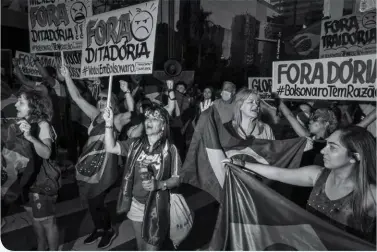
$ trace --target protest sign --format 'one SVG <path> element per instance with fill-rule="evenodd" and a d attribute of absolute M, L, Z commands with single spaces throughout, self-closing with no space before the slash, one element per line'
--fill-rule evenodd
<path fill-rule="evenodd" d="M 30 52 L 36 53 L 45 52 L 55 52 L 64 51 L 81 50 L 82 46 L 82 41 L 85 32 L 84 27 L 86 18 L 92 15 L 92 0 L 56 0 L 50 1 L 28 0 L 28 17 L 29 25 L 30 47 Z"/>
<path fill-rule="evenodd" d="M 273 86 L 272 90 L 278 94 L 281 98 L 304 99 L 342 100 L 376 101 L 376 55 L 362 55 L 364 56 L 344 57 L 299 61 L 287 61 L 273 62 Z"/>
<path fill-rule="evenodd" d="M 15 58 L 17 58 L 19 63 L 19 67 L 22 73 L 25 75 L 40 77 L 41 77 L 40 73 L 32 59 L 32 55 L 28 53 L 19 51 L 16 51 Z M 43 67 L 51 66 L 55 68 L 56 68 L 57 64 L 57 62 L 55 58 L 50 56 L 40 55 L 36 55 L 36 56 L 40 63 Z"/>
<path fill-rule="evenodd" d="M 81 63 L 81 57 L 82 52 L 80 51 L 66 51 L 68 52 L 64 52 L 64 57 L 66 66 L 69 72 L 72 79 L 80 79 Z"/>
<path fill-rule="evenodd" d="M 155 44 L 155 37 L 157 21 L 158 7 L 158 0 L 156 0 L 113 11 L 104 13 L 87 18 L 82 50 L 81 71 L 81 78 L 115 75 L 140 74 L 148 74 L 152 73 Z"/>
<path fill-rule="evenodd" d="M 376 10 L 365 13 L 356 13 L 344 16 L 338 19 L 323 20 L 321 26 L 320 54 L 320 58 L 355 56 L 371 54 L 376 54 Z"/>
<path fill-rule="evenodd" d="M 249 89 L 254 89 L 258 90 L 259 94 L 261 99 L 271 99 L 272 83 L 272 78 L 270 77 L 265 78 L 263 77 L 249 77 L 248 80 L 248 85 Z"/>

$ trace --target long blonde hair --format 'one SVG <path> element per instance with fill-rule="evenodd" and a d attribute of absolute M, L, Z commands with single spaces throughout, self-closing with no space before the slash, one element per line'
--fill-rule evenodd
<path fill-rule="evenodd" d="M 238 91 L 236 95 L 235 95 L 233 111 L 233 116 L 232 123 L 234 128 L 237 129 L 242 126 L 241 125 L 242 119 L 241 108 L 244 102 L 251 94 L 255 94 L 258 95 L 258 91 L 255 89 L 242 88 L 240 91 Z"/>

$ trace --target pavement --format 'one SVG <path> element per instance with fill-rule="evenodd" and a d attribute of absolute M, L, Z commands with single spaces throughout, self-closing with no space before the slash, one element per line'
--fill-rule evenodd
<path fill-rule="evenodd" d="M 94 227 L 85 203 L 80 200 L 78 192 L 78 188 L 74 176 L 74 171 L 67 171 L 63 177 L 63 185 L 59 193 L 57 204 L 57 223 L 60 233 L 59 250 L 79 250 L 86 251 L 103 250 L 97 248 L 97 243 L 89 245 L 83 244 L 83 240 L 91 233 Z M 182 184 L 179 191 L 185 198 L 190 208 L 194 210 L 195 215 L 193 227 L 189 235 L 176 250 L 201 250 L 209 243 L 214 229 L 219 205 L 209 194 L 205 192 L 186 184 Z M 14 205 L 9 210 L 4 219 L 5 223 L 1 230 L 1 240 L 2 244 L 6 249 L 18 251 L 32 250 L 36 250 L 37 245 L 35 236 L 31 224 L 31 220 L 22 207 Z M 133 232 L 131 221 L 127 219 L 126 215 L 118 215 L 115 213 L 116 201 L 119 190 L 119 183 L 114 186 L 108 195 L 105 201 L 109 210 L 112 220 L 112 224 L 118 234 L 110 246 L 104 250 L 119 250 L 128 251 L 136 250 L 136 241 Z M 172 244 L 168 238 L 163 246 L 162 250 L 175 250 Z"/>

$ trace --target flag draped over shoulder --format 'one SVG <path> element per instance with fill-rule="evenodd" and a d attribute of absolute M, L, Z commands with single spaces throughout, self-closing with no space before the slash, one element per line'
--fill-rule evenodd
<path fill-rule="evenodd" d="M 376 250 L 375 246 L 348 233 L 328 223 L 306 211 L 285 198 L 256 179 L 250 171 L 232 165 L 227 168 L 224 187 L 224 192 L 214 233 L 211 242 L 209 246 L 209 250 L 248 250 L 253 251 L 273 250 L 277 251 L 286 250 L 300 250 L 304 251 L 313 250 L 319 251 L 328 250 Z"/>
<path fill-rule="evenodd" d="M 220 162 L 226 158 L 236 157 L 244 160 L 248 162 L 256 162 L 264 164 L 268 164 L 280 167 L 295 168 L 299 167 L 303 151 L 306 144 L 306 138 L 300 138 L 284 140 L 276 140 L 248 139 L 244 140 L 231 134 L 229 130 L 225 128 L 221 121 L 219 114 L 215 109 L 209 107 L 200 117 L 195 130 L 181 173 L 182 182 L 190 184 L 203 190 L 211 194 L 216 200 L 220 202 L 222 190 L 225 178 L 225 170 Z"/>

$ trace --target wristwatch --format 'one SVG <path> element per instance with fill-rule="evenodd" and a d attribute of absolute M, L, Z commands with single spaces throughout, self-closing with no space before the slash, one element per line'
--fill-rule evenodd
<path fill-rule="evenodd" d="M 162 189 L 163 191 L 167 189 L 167 184 L 168 183 L 164 182 L 163 183 Z"/>

